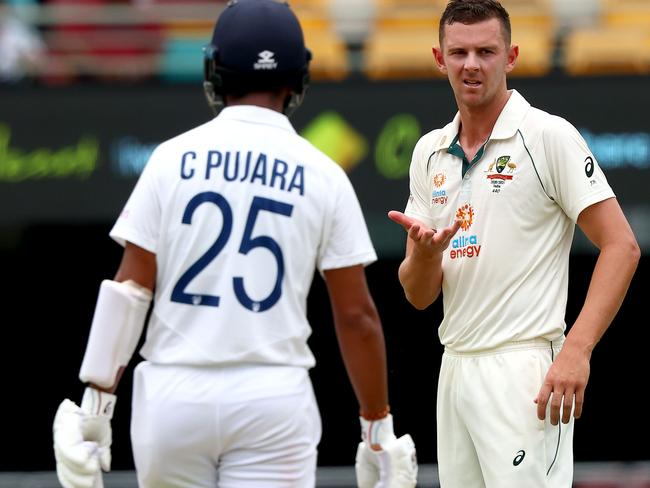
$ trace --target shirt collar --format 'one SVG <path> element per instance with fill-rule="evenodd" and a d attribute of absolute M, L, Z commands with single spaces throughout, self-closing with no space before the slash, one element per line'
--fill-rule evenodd
<path fill-rule="evenodd" d="M 274 110 L 254 105 L 237 105 L 225 107 L 217 116 L 215 120 L 235 120 L 249 123 L 272 126 L 295 133 L 295 129 L 290 122 L 287 116 Z"/>
<path fill-rule="evenodd" d="M 508 139 L 515 135 L 531 105 L 517 91 L 513 89 L 510 97 L 504 108 L 498 118 L 489 139 L 493 140 L 500 139 Z"/>
<path fill-rule="evenodd" d="M 434 151 L 439 151 L 443 149 L 448 149 L 455 141 L 459 133 L 460 125 L 460 114 L 461 113 L 457 112 L 453 120 L 442 129 L 442 133 L 435 147 L 434 146 Z"/>
<path fill-rule="evenodd" d="M 509 98 L 504 108 L 498 118 L 488 140 L 507 139 L 515 135 L 528 110 L 531 106 L 522 95 L 513 89 Z M 442 129 L 442 133 L 434 150 L 437 151 L 444 149 L 448 149 L 458 137 L 460 125 L 460 114 L 458 111 L 453 120 Z"/>

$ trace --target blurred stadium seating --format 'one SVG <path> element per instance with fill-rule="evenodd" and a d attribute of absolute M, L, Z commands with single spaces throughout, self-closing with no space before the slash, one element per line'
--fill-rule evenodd
<path fill-rule="evenodd" d="M 575 28 L 564 37 L 563 55 L 564 53 L 563 66 L 570 75 L 598 75 L 611 73 L 628 74 L 650 74 L 650 3 L 646 0 L 601 0 L 599 16 L 595 25 Z"/>
<path fill-rule="evenodd" d="M 225 3 L 212 1 L 135 0 L 131 1 L 77 0 L 13 1 L 0 6 L 0 16 L 15 14 L 42 36 L 49 53 L 36 73 L 38 81 L 51 84 L 88 80 L 139 82 L 150 80 L 170 82 L 196 81 L 202 77 L 201 48 L 209 40 L 213 23 Z M 308 45 L 314 54 L 312 77 L 317 80 L 340 80 L 357 73 L 372 79 L 402 79 L 440 76 L 431 56 L 431 47 L 437 43 L 438 21 L 446 0 L 292 0 L 292 4 L 303 24 Z M 576 76 L 598 74 L 647 74 L 650 70 L 650 3 L 646 0 L 581 0 L 573 2 L 558 0 L 502 0 L 512 15 L 513 42 L 519 45 L 521 54 L 513 76 L 543 76 L 555 70 Z M 567 15 L 569 4 L 573 5 L 574 23 Z M 592 7 L 577 9 L 577 5 L 585 6 L 589 2 Z M 585 15 L 586 11 L 595 12 L 593 17 Z"/>
<path fill-rule="evenodd" d="M 423 78 L 441 75 L 436 68 L 430 47 L 436 45 L 440 11 L 434 3 L 415 0 L 401 2 L 396 0 L 377 0 L 377 11 L 368 36 L 363 46 L 363 61 L 362 70 L 370 79 Z"/>
<path fill-rule="evenodd" d="M 209 40 L 213 23 L 225 3 L 210 1 L 141 0 L 114 2 L 99 0 L 51 0 L 39 2 L 7 2 L 0 7 L 0 16 L 14 13 L 40 33 L 49 53 L 36 74 L 38 80 L 47 84 L 68 83 L 83 80 L 122 81 L 134 82 L 150 80 L 169 82 L 196 81 L 202 76 L 201 48 Z M 431 47 L 437 43 L 438 21 L 446 0 L 293 0 L 292 4 L 303 24 L 307 43 L 314 54 L 312 77 L 317 80 L 340 80 L 359 73 L 371 79 L 402 79 L 440 76 L 431 56 Z M 543 76 L 556 69 L 570 75 L 613 74 L 647 74 L 650 70 L 650 3 L 646 0 L 579 0 L 573 3 L 575 25 L 570 24 L 561 0 L 504 0 L 503 4 L 510 10 L 513 27 L 513 42 L 519 45 L 521 54 L 513 76 Z M 597 13 L 590 23 L 575 7 L 592 2 L 591 12 Z"/>

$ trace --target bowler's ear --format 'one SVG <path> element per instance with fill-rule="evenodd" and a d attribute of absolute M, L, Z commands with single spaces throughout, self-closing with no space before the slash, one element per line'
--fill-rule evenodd
<path fill-rule="evenodd" d="M 519 46 L 514 44 L 509 47 L 508 53 L 506 69 L 506 72 L 509 73 L 514 69 L 519 53 Z"/>
<path fill-rule="evenodd" d="M 432 46 L 432 51 L 436 64 L 438 68 L 443 74 L 447 74 L 447 68 L 445 63 L 443 54 L 441 49 L 437 48 L 434 46 L 433 48 Z"/>

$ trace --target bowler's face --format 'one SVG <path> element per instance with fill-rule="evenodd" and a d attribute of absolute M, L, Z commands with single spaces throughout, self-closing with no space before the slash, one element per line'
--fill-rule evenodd
<path fill-rule="evenodd" d="M 455 23 L 444 26 L 445 34 L 441 50 L 434 49 L 435 57 L 440 69 L 447 74 L 459 107 L 476 108 L 487 106 L 506 90 L 506 74 L 513 69 L 519 48 L 507 46 L 500 21 L 495 18 L 472 24 Z"/>

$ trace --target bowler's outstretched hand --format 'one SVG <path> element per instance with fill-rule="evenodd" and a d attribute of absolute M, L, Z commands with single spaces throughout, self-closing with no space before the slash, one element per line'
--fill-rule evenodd
<path fill-rule="evenodd" d="M 401 212 L 392 210 L 388 212 L 388 217 L 394 222 L 402 226 L 407 232 L 409 237 L 414 244 L 414 251 L 419 254 L 430 255 L 441 253 L 448 247 L 451 240 L 461 227 L 461 221 L 455 220 L 450 226 L 440 229 L 434 229 L 430 228 L 421 222 L 408 216 Z"/>

